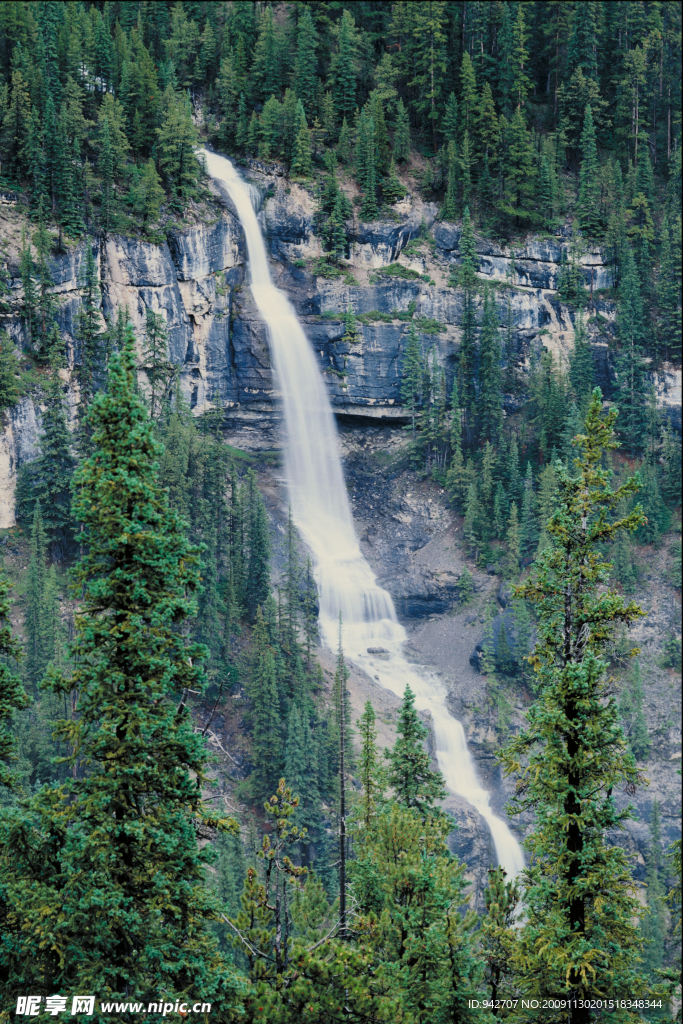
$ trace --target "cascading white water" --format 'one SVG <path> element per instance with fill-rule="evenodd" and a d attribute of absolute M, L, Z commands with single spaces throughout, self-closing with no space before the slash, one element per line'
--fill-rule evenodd
<path fill-rule="evenodd" d="M 488 794 L 478 781 L 462 725 L 447 710 L 445 687 L 432 673 L 419 673 L 407 663 L 401 650 L 407 634 L 397 620 L 392 598 L 377 583 L 358 545 L 338 451 L 337 431 L 329 399 L 314 353 L 287 297 L 272 284 L 263 240 L 252 202 L 253 192 L 227 158 L 201 150 L 209 174 L 225 187 L 235 206 L 246 237 L 253 298 L 269 330 L 271 352 L 283 402 L 288 440 L 285 450 L 285 470 L 294 521 L 313 556 L 320 601 L 320 621 L 323 638 L 331 650 L 336 648 L 339 613 L 343 622 L 344 649 L 348 658 L 400 697 L 408 684 L 414 690 L 416 708 L 431 712 L 436 743 L 437 760 L 449 789 L 467 800 L 484 818 L 491 832 L 498 861 L 512 877 L 524 867 L 523 851 L 503 820 L 492 814 Z M 383 647 L 389 654 L 378 658 L 367 653 L 372 647 Z"/>

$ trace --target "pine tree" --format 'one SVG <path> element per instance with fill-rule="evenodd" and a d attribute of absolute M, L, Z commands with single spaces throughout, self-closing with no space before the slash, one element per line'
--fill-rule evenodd
<path fill-rule="evenodd" d="M 417 813 L 401 803 L 392 802 L 377 818 L 374 830 L 353 864 L 353 888 L 364 919 L 376 920 L 367 954 L 380 959 L 382 966 L 378 974 L 384 975 L 390 993 L 398 998 L 398 1005 L 388 1009 L 387 1020 L 398 1020 L 407 1013 L 415 1024 L 433 1024 L 437 1021 L 467 1021 L 471 1020 L 468 1000 L 480 989 L 481 967 L 474 945 L 472 931 L 477 917 L 466 909 L 464 867 L 448 850 L 446 839 L 451 825 L 445 818 Z"/>
<path fill-rule="evenodd" d="M 536 183 L 537 169 L 531 134 L 527 128 L 522 110 L 519 105 L 515 111 L 509 126 L 507 142 L 507 156 L 504 169 L 504 212 L 520 221 L 528 224 L 533 221 L 535 215 L 534 206 L 536 195 Z"/>
<path fill-rule="evenodd" d="M 357 151 L 360 155 L 360 161 L 357 156 L 357 165 L 359 180 L 364 193 L 363 202 L 359 211 L 359 219 L 366 221 L 377 219 L 378 211 L 376 196 L 377 181 L 375 165 L 374 124 L 372 117 L 364 117 L 364 111 L 362 112 L 359 128 Z"/>
<path fill-rule="evenodd" d="M 480 100 L 476 114 L 476 131 L 481 149 L 488 163 L 494 163 L 497 157 L 500 143 L 500 128 L 490 84 L 487 80 L 483 86 Z"/>
<path fill-rule="evenodd" d="M 409 115 L 403 103 L 403 99 L 399 99 L 397 106 L 394 132 L 393 151 L 394 157 L 397 162 L 407 162 L 409 158 L 411 145 Z"/>
<path fill-rule="evenodd" d="M 205 886 L 204 873 L 209 851 L 198 848 L 195 827 L 229 827 L 202 806 L 202 789 L 207 773 L 207 753 L 186 708 L 187 691 L 201 687 L 203 649 L 187 641 L 180 624 L 194 611 L 191 596 L 197 587 L 197 551 L 182 537 L 181 526 L 155 476 L 160 449 L 136 391 L 134 337 L 129 328 L 123 352 L 112 360 L 107 391 L 96 396 L 91 411 L 95 452 L 78 467 L 74 515 L 83 523 L 85 552 L 73 575 L 80 598 L 70 676 L 52 672 L 48 686 L 58 693 L 78 692 L 76 718 L 58 724 L 55 735 L 69 743 L 72 768 L 83 758 L 93 768 L 31 798 L 3 826 L 3 847 L 16 851 L 13 863 L 3 862 L 3 895 L 10 909 L 12 958 L 4 957 L 5 993 L 14 996 L 60 973 L 59 989 L 68 996 L 92 989 L 122 998 L 131 986 L 147 1001 L 162 991 L 181 991 L 186 977 L 202 977 L 205 996 L 236 1008 L 243 986 L 230 963 L 220 956 L 207 922 L 218 913 L 215 901 Z M 59 931 L 64 948 L 73 951 L 60 962 L 51 948 L 38 952 L 36 937 L 45 926 Z M 28 889 L 42 894 L 38 906 L 24 898 Z M 27 837 L 33 854 L 27 857 L 21 835 Z M 58 841 L 68 831 L 74 842 Z"/>
<path fill-rule="evenodd" d="M 81 413 L 81 419 L 85 419 L 85 413 L 90 407 L 103 367 L 103 362 L 100 302 L 100 292 L 97 273 L 97 266 L 94 259 L 92 241 L 88 239 L 85 248 L 85 255 L 83 275 L 81 283 L 82 293 L 81 303 L 77 316 L 76 338 L 79 343 L 79 365 L 77 370 L 79 389 L 79 402 Z"/>
<path fill-rule="evenodd" d="M 433 804 L 445 797 L 445 787 L 443 777 L 439 771 L 434 771 L 430 765 L 430 757 L 423 746 L 428 732 L 420 720 L 415 708 L 415 696 L 407 684 L 403 696 L 397 728 L 397 737 L 393 748 L 384 752 L 389 765 L 387 781 L 394 791 L 397 802 L 409 809 L 414 808 L 422 814 L 434 814 Z"/>
<path fill-rule="evenodd" d="M 493 515 L 493 536 L 497 539 L 502 539 L 504 534 L 506 524 L 509 513 L 507 497 L 502 481 L 498 480 L 494 494 Z"/>
<path fill-rule="evenodd" d="M 477 88 L 475 71 L 469 53 L 465 51 L 462 58 L 460 73 L 461 101 L 460 107 L 461 121 L 464 132 L 470 132 L 474 124 L 477 96 Z"/>
<path fill-rule="evenodd" d="M 524 557 L 534 554 L 536 549 L 539 537 L 534 511 L 535 499 L 533 484 L 532 464 L 528 462 L 526 472 L 523 497 L 520 530 L 521 552 Z"/>
<path fill-rule="evenodd" d="M 267 515 L 264 502 L 257 485 L 254 471 L 250 470 L 248 475 L 249 501 L 249 535 L 248 539 L 249 553 L 245 587 L 245 601 L 252 621 L 256 616 L 258 606 L 263 608 L 270 591 L 270 545 Z"/>
<path fill-rule="evenodd" d="M 281 80 L 281 61 L 279 32 L 273 16 L 273 9 L 269 4 L 262 11 L 258 28 L 258 37 L 254 48 L 251 74 L 253 94 L 263 103 L 272 95 L 280 94 Z"/>
<path fill-rule="evenodd" d="M 384 201 L 387 205 L 392 205 L 402 200 L 406 194 L 406 190 L 397 175 L 394 159 L 392 156 L 387 176 L 381 183 L 382 196 Z"/>
<path fill-rule="evenodd" d="M 633 455 L 642 446 L 645 427 L 645 408 L 646 390 L 644 384 L 644 366 L 641 345 L 644 330 L 642 300 L 638 278 L 631 248 L 627 245 L 625 249 L 620 288 L 617 321 L 621 350 L 616 363 L 616 374 L 619 391 L 620 418 L 619 422 L 620 434 Z"/>
<path fill-rule="evenodd" d="M 537 997 L 547 992 L 586 1001 L 607 985 L 616 996 L 637 984 L 639 944 L 634 921 L 640 914 L 623 850 L 606 844 L 606 834 L 630 816 L 630 809 L 616 810 L 611 789 L 624 780 L 634 785 L 640 780 L 631 754 L 626 754 L 614 699 L 608 696 L 603 652 L 615 624 L 629 625 L 643 614 L 639 607 L 601 589 L 605 568 L 595 544 L 637 527 L 642 518 L 639 508 L 623 519 L 610 520 L 609 513 L 639 487 L 632 478 L 613 492 L 601 464 L 603 454 L 614 448 L 614 411 L 602 416 L 602 396 L 596 388 L 587 415 L 584 434 L 578 438 L 577 474 L 571 477 L 558 462 L 559 490 L 557 509 L 547 528 L 553 545 L 541 555 L 532 578 L 518 589 L 517 595 L 536 604 L 538 611 L 538 636 L 532 662 L 542 688 L 540 697 L 527 712 L 527 725 L 500 756 L 506 772 L 520 778 L 511 810 L 534 809 L 536 825 L 526 844 L 535 861 L 526 872 L 525 921 L 520 930 L 516 961 L 521 991 Z M 589 1007 L 570 1004 L 570 1024 L 582 1024 L 593 1018 Z"/>
<path fill-rule="evenodd" d="M 21 365 L 16 355 L 14 347 L 9 336 L 6 331 L 0 329 L 0 413 L 9 407 L 17 404 L 23 394 L 23 390 L 20 380 L 20 369 Z"/>
<path fill-rule="evenodd" d="M 301 104 L 300 100 L 301 114 L 298 131 L 296 136 L 291 167 L 291 173 L 302 177 L 306 177 L 310 176 L 312 167 L 311 136 Z"/>
<path fill-rule="evenodd" d="M 446 193 L 441 213 L 442 220 L 453 221 L 457 218 L 458 168 L 457 154 L 455 142 L 451 140 L 448 144 L 447 154 L 448 158 L 448 172 Z"/>
<path fill-rule="evenodd" d="M 36 502 L 40 502 L 43 524 L 48 533 L 53 557 L 60 559 L 66 555 L 72 545 L 74 524 L 71 508 L 71 487 L 75 463 L 72 452 L 73 438 L 67 426 L 64 386 L 55 367 L 45 386 L 45 409 L 42 420 L 42 433 L 39 439 L 39 457 L 32 467 L 31 499 L 22 513 L 27 518 Z"/>
<path fill-rule="evenodd" d="M 503 414 L 502 407 L 501 356 L 498 326 L 495 304 L 487 288 L 484 295 L 484 306 L 480 345 L 480 391 L 478 405 L 482 436 L 494 444 L 502 426 Z"/>
<path fill-rule="evenodd" d="M 26 346 L 30 351 L 39 338 L 38 332 L 37 303 L 35 275 L 35 264 L 30 241 L 27 236 L 25 229 L 22 229 L 22 244 L 19 269 L 22 283 L 23 296 L 22 301 L 22 318 L 26 335 Z"/>
<path fill-rule="evenodd" d="M 600 212 L 600 182 L 598 158 L 594 125 L 590 105 L 586 105 L 584 124 L 581 141 L 582 160 L 579 175 L 579 189 L 576 207 L 577 216 L 582 230 L 587 237 L 596 238 L 602 237 L 602 226 Z"/>
<path fill-rule="evenodd" d="M 505 983 L 513 978 L 512 953 L 515 943 L 515 912 L 520 899 L 519 883 L 514 879 L 506 881 L 506 871 L 501 867 L 488 869 L 488 884 L 484 894 L 486 913 L 482 920 L 481 928 L 482 938 L 482 952 L 485 965 L 485 976 L 484 981 L 489 993 L 488 997 L 495 1008 L 506 990 Z"/>
<path fill-rule="evenodd" d="M 363 837 L 370 834 L 384 794 L 384 770 L 381 765 L 379 752 L 376 745 L 377 731 L 375 727 L 375 713 L 370 700 L 365 702 L 363 715 L 358 721 L 358 731 L 362 746 L 358 766 L 358 773 L 362 788 L 362 794 L 359 818 L 359 827 L 363 829 Z"/>
<path fill-rule="evenodd" d="M 455 93 L 451 92 L 447 101 L 441 123 L 441 132 L 444 137 L 444 142 L 447 148 L 449 142 L 456 143 L 460 133 L 460 123 L 458 111 L 458 104 Z"/>
<path fill-rule="evenodd" d="M 463 536 L 469 545 L 470 549 L 474 551 L 476 557 L 478 545 L 481 534 L 481 528 L 482 512 L 478 492 L 476 480 L 472 480 L 468 486 L 465 504 L 465 511 L 463 529 Z"/>
<path fill-rule="evenodd" d="M 336 151 L 342 163 L 348 164 L 351 158 L 352 149 L 351 136 L 351 131 L 348 125 L 346 117 L 344 116 L 339 136 L 338 146 Z"/>
<path fill-rule="evenodd" d="M 517 504 L 513 501 L 510 507 L 510 512 L 506 537 L 507 550 L 506 565 L 508 575 L 513 578 L 518 574 L 521 555 L 521 534 L 519 521 Z"/>
<path fill-rule="evenodd" d="M 192 118 L 192 112 L 188 94 L 178 96 L 170 85 L 165 91 L 163 97 L 163 119 L 157 132 L 159 169 L 174 193 L 181 208 L 183 203 L 194 194 L 200 170 L 194 151 L 198 137 Z"/>
<path fill-rule="evenodd" d="M 357 44 L 357 36 L 355 28 L 354 18 L 348 10 L 344 10 L 338 27 L 337 44 L 337 49 L 332 58 L 331 74 L 332 80 L 332 91 L 338 118 L 341 120 L 352 117 L 356 104 L 356 71 L 355 67 Z"/>
<path fill-rule="evenodd" d="M 108 118 L 104 117 L 100 127 L 100 146 L 99 165 L 102 177 L 101 190 L 101 198 L 102 220 L 105 232 L 109 231 L 112 224 L 112 218 L 114 211 L 115 194 L 114 175 L 114 157 Z"/>
<path fill-rule="evenodd" d="M 594 386 L 594 369 L 593 360 L 584 318 L 580 311 L 577 311 L 575 325 L 574 347 L 569 360 L 569 379 L 575 400 L 580 404 L 591 394 Z"/>
<path fill-rule="evenodd" d="M 32 685 L 35 694 L 38 684 L 43 676 L 46 666 L 42 656 L 41 639 L 42 615 L 47 568 L 47 538 L 44 530 L 39 499 L 35 506 L 31 531 L 30 557 L 27 572 L 27 580 L 25 618 L 26 648 L 26 678 Z"/>
<path fill-rule="evenodd" d="M 460 397 L 469 421 L 473 417 L 476 401 L 476 322 L 474 302 L 474 292 L 478 259 L 475 248 L 474 237 L 468 206 L 464 208 L 462 232 L 459 245 L 460 253 L 459 282 L 464 289 L 463 309 L 461 321 L 461 338 L 459 356 L 459 377 Z"/>
<path fill-rule="evenodd" d="M 154 421 L 158 420 L 171 393 L 177 374 L 177 367 L 168 357 L 168 331 L 166 319 L 162 314 L 154 312 L 151 308 L 147 308 L 146 313 L 144 339 L 142 343 L 142 352 L 143 360 L 141 365 L 146 374 L 149 392 L 149 416 Z"/>
<path fill-rule="evenodd" d="M 297 43 L 295 67 L 295 86 L 297 95 L 303 104 L 309 118 L 313 115 L 316 95 L 316 77 L 317 63 L 316 50 L 318 43 L 318 35 L 309 9 L 305 8 L 297 26 Z"/>
<path fill-rule="evenodd" d="M 22 656 L 21 644 L 12 634 L 9 614 L 10 610 L 9 590 L 11 585 L 2 573 L 0 579 L 0 782 L 5 792 L 13 790 L 17 787 L 17 778 L 13 762 L 16 758 L 16 741 L 14 724 L 12 720 L 15 713 L 29 704 L 29 699 L 24 690 L 19 676 L 11 666 L 11 661 L 18 662 Z M 0 897 L 0 923 L 6 917 L 6 901 L 3 893 Z M 4 870 L 0 866 L 0 879 L 4 880 Z M 0 829 L 3 823 L 3 814 L 0 810 Z M 3 934 L 5 930 L 3 922 Z"/>
<path fill-rule="evenodd" d="M 53 292 L 54 284 L 50 264 L 52 239 L 45 226 L 41 196 L 38 207 L 38 227 L 34 235 L 34 242 L 36 255 L 34 265 L 38 288 L 35 300 L 35 313 L 36 329 L 33 340 L 39 344 L 39 358 L 42 362 L 46 362 L 48 357 L 48 341 L 54 321 L 56 309 L 56 305 Z"/>

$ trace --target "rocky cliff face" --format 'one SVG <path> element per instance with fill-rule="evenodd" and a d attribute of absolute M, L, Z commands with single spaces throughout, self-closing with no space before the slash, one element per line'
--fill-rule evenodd
<path fill-rule="evenodd" d="M 396 207 L 395 219 L 355 225 L 346 272 L 333 280 L 314 275 L 314 261 L 322 251 L 316 232 L 314 203 L 306 189 L 256 165 L 249 171 L 263 198 L 259 217 L 268 239 L 274 277 L 289 296 L 317 352 L 337 414 L 357 420 L 390 423 L 406 419 L 400 403 L 400 374 L 407 333 L 406 313 L 410 308 L 427 331 L 423 343 L 434 347 L 449 379 L 457 359 L 463 293 L 447 285 L 452 267 L 459 262 L 460 226 L 436 221 L 436 207 L 412 196 Z M 217 192 L 213 220 L 171 234 L 162 246 L 120 236 L 86 243 L 52 261 L 60 329 L 67 343 L 70 369 L 80 361 L 75 325 L 86 244 L 92 244 L 100 275 L 103 314 L 108 318 L 121 306 L 127 306 L 138 331 L 142 332 L 147 308 L 163 313 L 169 328 L 169 357 L 180 366 L 182 390 L 196 415 L 218 401 L 234 442 L 248 448 L 277 446 L 278 393 L 271 369 L 265 328 L 253 305 L 245 275 L 245 247 L 241 229 L 226 197 Z M 558 273 L 567 238 L 530 238 L 521 246 L 506 249 L 486 239 L 477 239 L 480 277 L 494 284 L 500 325 L 505 324 L 510 310 L 518 355 L 525 361 L 533 349 L 547 348 L 565 366 L 574 341 L 573 313 L 557 299 Z M 35 456 L 41 412 L 30 396 L 11 412 L 0 441 L 0 523 L 6 527 L 13 522 L 13 484 L 18 466 Z M 589 325 L 598 379 L 606 395 L 612 390 L 609 345 L 616 315 L 613 303 L 596 300 Z M 584 278 L 596 291 L 610 284 L 608 266 L 597 248 L 582 257 Z M 661 373 L 656 382 L 662 403 L 680 420 L 680 375 Z M 349 308 L 362 318 L 354 343 L 347 340 L 342 316 Z M 21 320 L 15 313 L 6 324 L 17 342 L 21 341 Z M 78 399 L 68 371 L 69 403 L 74 410 Z M 22 290 L 17 275 L 12 285 L 17 310 Z"/>

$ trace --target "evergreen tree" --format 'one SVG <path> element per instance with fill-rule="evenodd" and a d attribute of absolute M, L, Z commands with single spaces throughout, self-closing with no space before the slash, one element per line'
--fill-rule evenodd
<path fill-rule="evenodd" d="M 297 44 L 295 66 L 295 86 L 297 95 L 303 104 L 305 110 L 310 120 L 314 110 L 316 91 L 316 77 L 317 61 L 316 50 L 318 43 L 318 35 L 309 9 L 305 8 L 297 26 Z"/>
<path fill-rule="evenodd" d="M 513 501 L 511 504 L 506 536 L 507 550 L 506 566 L 508 575 L 514 578 L 518 575 L 522 548 L 522 541 L 519 521 L 517 504 Z"/>
<path fill-rule="evenodd" d="M 198 848 L 195 827 L 229 826 L 205 810 L 201 794 L 207 771 L 207 753 L 185 706 L 188 689 L 202 687 L 202 649 L 188 642 L 180 625 L 193 608 L 191 596 L 197 587 L 197 553 L 182 536 L 181 526 L 155 476 L 160 449 L 136 390 L 134 340 L 130 329 L 121 355 L 112 359 L 107 393 L 96 396 L 92 409 L 94 453 L 80 465 L 76 482 L 75 516 L 84 524 L 84 554 L 73 575 L 81 600 L 71 652 L 73 675 L 52 672 L 48 684 L 56 693 L 78 692 L 77 717 L 57 724 L 56 735 L 69 743 L 72 768 L 82 759 L 93 767 L 28 800 L 2 822 L 2 845 L 14 854 L 3 862 L 3 894 L 9 914 L 0 961 L 6 991 L 13 999 L 26 988 L 58 987 L 66 996 L 92 990 L 123 998 L 132 988 L 146 1001 L 162 991 L 182 991 L 187 977 L 201 977 L 204 995 L 236 1009 L 243 986 L 231 964 L 220 955 L 207 925 L 218 909 L 203 880 L 209 852 Z M 38 938 L 45 926 L 60 935 L 60 949 L 41 947 Z M 24 898 L 27 891 L 41 893 L 38 902 Z"/>
<path fill-rule="evenodd" d="M 2 330 L 0 334 L 0 413 L 9 407 L 17 404 L 23 393 L 20 377 L 21 366 L 10 338 L 6 331 Z"/>
<path fill-rule="evenodd" d="M 601 236 L 602 228 L 600 213 L 600 181 L 598 159 L 594 124 L 590 105 L 586 105 L 584 124 L 581 140 L 582 159 L 579 176 L 579 189 L 576 208 L 577 216 L 582 230 L 588 237 L 597 238 Z"/>
<path fill-rule="evenodd" d="M 357 36 L 353 17 L 348 10 L 344 10 L 338 25 L 337 44 L 337 51 L 333 54 L 331 69 L 332 89 L 338 120 L 351 119 L 356 105 L 356 71 L 355 67 L 357 44 Z"/>
<path fill-rule="evenodd" d="M 363 715 L 358 721 L 358 730 L 361 743 L 361 750 L 358 765 L 358 771 L 362 789 L 359 828 L 362 827 L 364 836 L 370 835 L 384 792 L 384 770 L 381 764 L 379 752 L 376 745 L 377 731 L 375 727 L 376 716 L 370 700 L 365 702 Z"/>
<path fill-rule="evenodd" d="M 643 443 L 645 425 L 645 404 L 644 367 L 641 344 L 643 337 L 643 318 L 642 299 L 632 249 L 627 245 L 624 254 L 624 264 L 622 269 L 617 320 L 621 350 L 616 363 L 616 374 L 619 391 L 620 418 L 619 422 L 620 434 L 634 455 Z"/>
<path fill-rule="evenodd" d="M 448 141 L 447 155 L 448 161 L 448 169 L 447 186 L 445 198 L 441 213 L 442 220 L 453 221 L 457 218 L 457 203 L 458 181 L 457 168 L 458 166 L 455 141 Z"/>
<path fill-rule="evenodd" d="M 82 290 L 81 304 L 77 316 L 77 326 L 76 337 L 79 343 L 79 364 L 78 368 L 79 400 L 81 419 L 85 419 L 85 413 L 90 407 L 98 383 L 98 379 L 103 369 L 103 362 L 100 301 L 100 292 L 96 265 L 92 249 L 92 242 L 88 239 L 85 248 L 84 270 L 81 284 Z"/>
<path fill-rule="evenodd" d="M 507 156 L 504 169 L 504 196 L 503 211 L 509 216 L 516 218 L 516 222 L 530 224 L 535 218 L 534 206 L 536 195 L 536 183 L 537 169 L 531 134 L 527 128 L 522 109 L 518 105 L 511 120 L 507 134 Z"/>
<path fill-rule="evenodd" d="M 392 158 L 387 176 L 381 183 L 382 196 L 385 203 L 392 205 L 402 200 L 406 194 L 406 190 L 397 175 L 393 156 Z"/>
<path fill-rule="evenodd" d="M 21 512 L 23 518 L 29 518 L 36 502 L 40 502 L 43 524 L 48 533 L 53 557 L 60 559 L 66 555 L 72 543 L 74 523 L 71 508 L 71 487 L 75 463 L 72 451 L 73 439 L 66 422 L 66 408 L 63 384 L 55 367 L 49 377 L 45 389 L 45 409 L 42 420 L 42 433 L 39 439 L 39 457 L 31 467 L 31 495 Z"/>
<path fill-rule="evenodd" d="M 114 156 L 108 118 L 105 117 L 101 123 L 100 132 L 100 148 L 99 165 L 102 177 L 101 188 L 101 198 L 102 220 L 105 232 L 109 231 L 112 224 L 112 216 L 114 212 L 115 193 L 114 176 Z"/>
<path fill-rule="evenodd" d="M 443 117 L 441 123 L 441 131 L 444 137 L 444 142 L 447 147 L 450 142 L 456 143 L 459 136 L 460 121 L 458 111 L 458 104 L 455 93 L 451 92 L 446 103 Z"/>
<path fill-rule="evenodd" d="M 370 837 L 363 844 L 353 865 L 353 890 L 360 903 L 364 921 L 373 921 L 370 951 L 382 961 L 377 972 L 392 994 L 399 997 L 400 1013 L 409 1013 L 414 1024 L 433 1024 L 437 1021 L 474 1021 L 468 1000 L 480 989 L 481 965 L 473 944 L 474 914 L 466 911 L 464 868 L 448 849 L 445 841 L 452 824 L 444 817 L 421 814 L 399 802 L 392 802 L 378 816 Z M 395 1007 L 386 1020 L 401 1019 Z"/>
<path fill-rule="evenodd" d="M 643 517 L 639 508 L 623 519 L 607 518 L 621 500 L 637 491 L 638 484 L 633 478 L 615 490 L 610 489 L 607 472 L 600 468 L 603 454 L 614 448 L 614 411 L 602 416 L 602 395 L 595 389 L 583 433 L 576 441 L 580 448 L 576 476 L 570 476 L 558 461 L 559 492 L 557 509 L 547 527 L 553 545 L 541 555 L 534 576 L 518 589 L 518 595 L 537 604 L 538 636 L 532 661 L 543 690 L 527 713 L 527 725 L 500 756 L 507 773 L 515 773 L 520 780 L 512 806 L 514 814 L 525 808 L 534 809 L 536 825 L 526 844 L 535 861 L 525 873 L 525 920 L 520 930 L 516 961 L 520 991 L 538 996 L 546 992 L 586 1000 L 608 983 L 615 996 L 636 985 L 639 943 L 634 923 L 640 907 L 629 885 L 630 872 L 622 849 L 606 844 L 606 833 L 630 816 L 630 809 L 616 810 L 611 791 L 622 780 L 635 784 L 639 779 L 632 756 L 626 753 L 614 699 L 606 695 L 605 663 L 601 656 L 615 624 L 631 625 L 643 612 L 614 594 L 600 591 L 606 568 L 595 546 L 625 530 L 634 530 Z M 589 1007 L 572 1004 L 569 1014 L 572 1024 L 593 1019 Z"/>
<path fill-rule="evenodd" d="M 250 470 L 248 476 L 249 500 L 249 529 L 248 544 L 249 554 L 245 588 L 245 601 L 252 621 L 256 616 L 258 606 L 263 608 L 270 591 L 270 545 L 267 515 L 263 499 L 257 486 L 255 472 Z"/>
<path fill-rule="evenodd" d="M 460 251 L 459 281 L 464 289 L 463 309 L 461 321 L 461 339 L 459 357 L 459 375 L 460 397 L 469 421 L 473 417 L 476 401 L 476 324 L 474 300 L 474 293 L 478 263 L 474 241 L 474 236 L 468 207 L 464 208 L 462 232 L 459 245 Z"/>
<path fill-rule="evenodd" d="M 403 99 L 399 99 L 397 106 L 394 132 L 393 149 L 394 158 L 398 162 L 407 162 L 409 158 L 411 145 L 409 115 L 403 103 Z"/>
<path fill-rule="evenodd" d="M 591 394 L 594 386 L 594 365 L 584 318 L 581 313 L 577 311 L 575 326 L 574 347 L 569 360 L 569 379 L 575 400 L 580 404 Z"/>
<path fill-rule="evenodd" d="M 480 391 L 478 405 L 482 436 L 494 444 L 502 426 L 503 413 L 502 409 L 501 362 L 501 355 L 495 304 L 487 288 L 484 295 L 484 306 L 480 345 Z"/>
<path fill-rule="evenodd" d="M 163 95 L 163 119 L 157 132 L 159 169 L 176 197 L 180 207 L 194 194 L 200 169 L 194 151 L 198 136 L 192 118 L 192 113 L 189 98 L 186 94 L 180 97 L 169 84 Z"/>
<path fill-rule="evenodd" d="M 484 894 L 486 913 L 482 920 L 481 930 L 482 936 L 482 952 L 485 965 L 485 974 L 484 981 L 489 993 L 488 997 L 495 1008 L 493 1012 L 496 1016 L 497 1003 L 500 998 L 504 998 L 505 984 L 512 981 L 513 973 L 511 952 L 515 943 L 515 912 L 520 899 L 519 884 L 515 879 L 506 882 L 506 871 L 501 867 L 488 869 L 488 884 Z"/>
<path fill-rule="evenodd" d="M 385 756 L 389 764 L 387 781 L 394 791 L 397 802 L 408 808 L 414 808 L 422 814 L 435 813 L 432 809 L 435 802 L 445 798 L 445 789 L 443 777 L 439 771 L 434 771 L 430 765 L 430 757 L 423 746 L 428 731 L 420 720 L 415 708 L 415 697 L 410 687 L 406 685 L 399 715 L 396 742 L 391 750 L 385 750 Z"/>
<path fill-rule="evenodd" d="M 144 339 L 142 343 L 142 367 L 146 374 L 149 393 L 149 416 L 154 421 L 158 420 L 162 414 L 165 404 L 169 397 L 177 374 L 177 367 L 168 357 L 168 329 L 165 317 L 148 307 L 146 311 Z"/>
<path fill-rule="evenodd" d="M 476 480 L 472 480 L 468 486 L 465 505 L 465 510 L 463 529 L 463 535 L 471 550 L 477 554 L 477 548 L 480 537 L 480 531 L 482 516 L 482 512 L 480 504 Z"/>
<path fill-rule="evenodd" d="M 539 537 L 534 511 L 535 503 L 535 498 L 531 463 L 528 462 L 525 477 L 520 529 L 521 551 L 523 556 L 533 555 L 536 549 Z"/>
<path fill-rule="evenodd" d="M 300 110 L 300 115 L 299 126 L 295 141 L 291 169 L 291 173 L 303 177 L 307 177 L 310 175 L 312 166 L 311 160 L 312 156 L 311 151 L 311 137 L 309 129 L 306 123 L 306 119 L 303 113 L 303 107 L 299 100 Z"/>
<path fill-rule="evenodd" d="M 16 756 L 16 746 L 15 731 L 12 719 L 15 713 L 29 704 L 29 699 L 24 690 L 20 678 L 11 666 L 11 661 L 18 662 L 22 656 L 21 644 L 12 634 L 9 615 L 10 609 L 9 591 L 11 586 L 3 573 L 0 577 L 0 781 L 5 793 L 18 787 L 14 763 Z M 0 893 L 0 921 L 4 935 L 8 906 L 4 893 Z M 0 879 L 4 879 L 4 863 L 0 867 Z M 0 810 L 0 828 L 2 828 L 4 814 Z"/>
<path fill-rule="evenodd" d="M 42 620 L 47 568 L 47 539 L 43 526 L 39 500 L 35 504 L 30 542 L 30 555 L 27 573 L 26 601 L 24 623 L 26 638 L 26 678 L 32 685 L 34 694 L 47 666 L 42 657 Z"/>

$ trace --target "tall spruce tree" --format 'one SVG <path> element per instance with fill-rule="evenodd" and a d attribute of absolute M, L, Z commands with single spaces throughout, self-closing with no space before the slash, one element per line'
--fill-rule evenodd
<path fill-rule="evenodd" d="M 475 248 L 474 237 L 469 208 L 465 206 L 460 244 L 460 257 L 459 282 L 464 289 L 463 310 L 461 320 L 461 339 L 459 357 L 459 385 L 460 395 L 469 425 L 474 415 L 476 400 L 476 318 L 474 301 L 478 260 Z"/>
<path fill-rule="evenodd" d="M 588 1001 L 607 987 L 615 996 L 639 988 L 637 920 L 640 913 L 623 850 L 607 844 L 607 834 L 630 817 L 630 807 L 618 811 L 611 792 L 619 784 L 637 785 L 640 780 L 632 755 L 627 753 L 614 699 L 609 694 L 604 653 L 615 625 L 630 625 L 644 613 L 611 591 L 602 592 L 608 569 L 596 546 L 624 531 L 633 531 L 644 518 L 639 507 L 622 519 L 611 516 L 621 500 L 636 493 L 640 484 L 633 477 L 612 491 L 608 472 L 601 468 L 603 455 L 617 447 L 614 435 L 615 411 L 602 415 L 602 395 L 595 389 L 582 434 L 575 439 L 579 449 L 573 476 L 557 462 L 559 486 L 557 509 L 546 527 L 552 545 L 539 557 L 534 574 L 516 593 L 537 606 L 538 634 L 532 662 L 541 687 L 540 695 L 527 714 L 527 725 L 500 756 L 505 772 L 519 778 L 511 811 L 534 810 L 536 826 L 525 844 L 535 860 L 525 873 L 524 919 L 516 955 L 517 983 L 525 994 L 571 997 L 570 1007 L 552 1018 L 582 1024 L 595 1018 Z M 628 1010 L 615 1010 L 614 1020 L 634 1019 Z"/>
<path fill-rule="evenodd" d="M 47 538 L 44 530 L 39 499 L 35 505 L 31 530 L 29 563 L 27 570 L 27 580 L 24 625 L 26 637 L 26 661 L 25 670 L 27 679 L 32 684 L 34 694 L 46 668 L 46 663 L 43 658 L 42 640 L 43 610 L 47 570 Z"/>
<path fill-rule="evenodd" d="M 482 437 L 494 443 L 498 437 L 503 422 L 501 368 L 501 354 L 495 301 L 487 288 L 485 291 L 482 327 L 480 342 L 480 385 L 478 409 Z"/>
<path fill-rule="evenodd" d="M 579 189 L 576 208 L 579 223 L 584 234 L 591 238 L 601 237 L 602 229 L 600 199 L 601 185 L 595 131 L 590 103 L 586 107 L 581 143 L 582 158 L 579 175 Z"/>
<path fill-rule="evenodd" d="M 410 687 L 406 686 L 401 706 L 397 728 L 397 737 L 393 748 L 384 752 L 389 763 L 387 781 L 394 791 L 398 802 L 408 808 L 413 808 L 424 814 L 434 813 L 433 804 L 445 797 L 445 787 L 443 777 L 440 772 L 431 768 L 430 757 L 425 748 L 424 743 L 427 736 L 427 729 L 422 723 L 415 708 L 415 696 Z"/>

